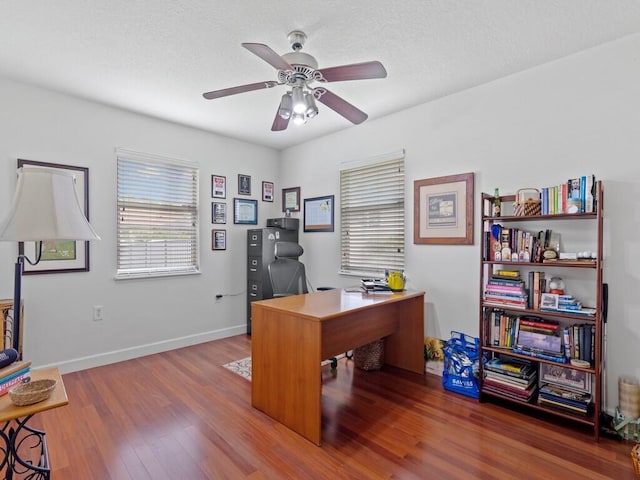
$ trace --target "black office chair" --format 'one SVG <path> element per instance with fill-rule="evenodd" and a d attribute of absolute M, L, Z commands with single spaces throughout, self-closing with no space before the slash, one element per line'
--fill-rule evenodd
<path fill-rule="evenodd" d="M 274 297 L 280 297 L 308 293 L 305 269 L 304 264 L 297 259 L 304 252 L 300 245 L 294 242 L 275 242 L 275 260 L 268 265 L 268 271 Z"/>
<path fill-rule="evenodd" d="M 275 260 L 268 265 L 268 272 L 274 298 L 308 293 L 305 265 L 297 259 L 302 255 L 304 251 L 300 245 L 294 242 L 275 242 Z M 337 371 L 337 358 L 334 357 L 330 359 L 332 373 L 335 375 Z"/>

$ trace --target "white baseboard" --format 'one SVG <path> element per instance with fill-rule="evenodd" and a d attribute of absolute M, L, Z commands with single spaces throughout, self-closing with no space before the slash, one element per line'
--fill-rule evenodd
<path fill-rule="evenodd" d="M 110 364 L 185 347 L 242 334 L 246 332 L 246 325 L 241 325 L 183 337 L 175 338 L 158 342 L 87 356 L 44 365 L 34 366 L 33 369 L 54 368 L 58 368 L 61 374 L 69 373 L 86 369 Z"/>

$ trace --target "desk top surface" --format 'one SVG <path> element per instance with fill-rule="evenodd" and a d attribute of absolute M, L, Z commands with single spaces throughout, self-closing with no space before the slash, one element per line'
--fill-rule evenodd
<path fill-rule="evenodd" d="M 31 371 L 31 380 L 44 379 L 54 379 L 58 382 L 50 398 L 44 401 L 22 407 L 13 404 L 8 393 L 4 395 L 0 396 L 0 422 L 5 422 L 11 420 L 28 416 L 43 411 L 63 406 L 68 404 L 68 399 L 62 378 L 57 368 L 52 368 L 48 369 Z"/>
<path fill-rule="evenodd" d="M 401 301 L 411 298 L 424 296 L 424 292 L 418 291 L 411 291 L 397 292 L 390 294 L 370 294 L 362 292 L 352 292 L 338 288 L 335 289 L 306 294 L 256 301 L 251 303 L 264 308 L 281 311 L 294 312 L 300 316 L 318 319 L 332 318 L 350 312 L 370 308 L 381 303 L 389 303 Z"/>

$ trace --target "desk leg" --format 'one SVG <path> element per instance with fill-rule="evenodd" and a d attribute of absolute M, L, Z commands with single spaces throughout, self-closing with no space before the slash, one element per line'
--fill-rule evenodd
<path fill-rule="evenodd" d="M 321 356 L 320 351 L 321 337 L 320 322 L 296 317 L 292 314 L 270 310 L 254 304 L 252 314 L 252 405 L 318 445 L 321 445 Z"/>
<path fill-rule="evenodd" d="M 424 298 L 420 296 L 407 299 L 401 302 L 396 303 L 397 309 L 395 313 L 398 322 L 395 332 L 385 338 L 385 363 L 392 365 L 423 375 L 425 371 L 424 348 Z"/>

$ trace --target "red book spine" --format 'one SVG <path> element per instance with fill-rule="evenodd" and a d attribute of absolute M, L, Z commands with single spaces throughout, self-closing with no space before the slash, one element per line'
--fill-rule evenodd
<path fill-rule="evenodd" d="M 7 394 L 10 389 L 15 386 L 25 382 L 30 378 L 30 372 L 26 372 L 15 377 L 0 385 L 0 396 Z"/>
<path fill-rule="evenodd" d="M 529 320 L 524 319 L 520 319 L 520 325 L 531 326 L 531 327 L 540 328 L 551 330 L 555 331 L 558 327 L 558 325 L 547 323 L 540 322 Z"/>

